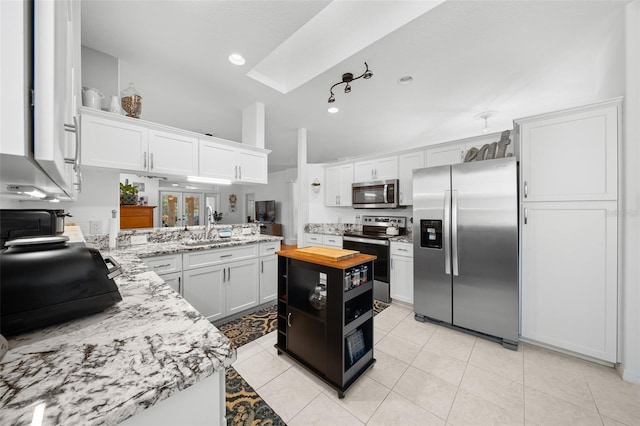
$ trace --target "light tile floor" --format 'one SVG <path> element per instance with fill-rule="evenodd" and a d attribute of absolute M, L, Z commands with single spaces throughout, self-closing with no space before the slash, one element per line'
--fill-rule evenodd
<path fill-rule="evenodd" d="M 277 332 L 273 332 L 238 349 L 238 359 L 233 366 L 288 425 L 489 425 L 640 425 L 640 387 L 623 381 L 613 369 L 526 344 L 520 344 L 517 352 L 504 349 L 501 345 L 440 326 L 414 321 L 412 310 L 402 305 L 393 304 L 374 318 L 374 356 L 377 361 L 346 393 L 345 398 L 339 399 L 335 391 L 289 359 L 286 355 L 278 356 L 274 347 Z"/>

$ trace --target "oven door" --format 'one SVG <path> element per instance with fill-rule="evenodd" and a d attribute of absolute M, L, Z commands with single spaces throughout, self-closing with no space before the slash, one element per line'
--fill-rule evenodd
<path fill-rule="evenodd" d="M 355 208 L 394 208 L 398 207 L 399 201 L 398 180 L 386 180 L 384 181 L 378 181 L 352 184 L 352 206 Z"/>
<path fill-rule="evenodd" d="M 349 250 L 355 250 L 362 253 L 376 256 L 377 258 L 374 262 L 374 298 L 388 303 L 391 301 L 390 296 L 390 248 L 388 240 L 382 240 L 362 238 L 358 237 L 343 236 L 343 248 Z"/>

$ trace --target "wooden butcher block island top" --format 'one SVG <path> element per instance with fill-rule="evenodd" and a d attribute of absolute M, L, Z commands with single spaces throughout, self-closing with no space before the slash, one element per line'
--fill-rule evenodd
<path fill-rule="evenodd" d="M 276 252 L 277 255 L 307 262 L 339 269 L 347 269 L 365 262 L 375 260 L 376 256 L 361 253 L 357 251 L 340 249 L 327 247 L 314 247 L 299 248 L 287 250 L 283 250 Z"/>

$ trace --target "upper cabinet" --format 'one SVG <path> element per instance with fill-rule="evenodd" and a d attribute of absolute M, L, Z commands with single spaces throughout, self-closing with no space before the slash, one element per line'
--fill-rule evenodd
<path fill-rule="evenodd" d="M 620 99 L 565 111 L 516 120 L 515 125 L 520 137 L 521 167 L 521 196 L 523 201 L 572 201 L 613 200 L 617 199 L 617 154 Z"/>
<path fill-rule="evenodd" d="M 197 134 L 105 112 L 82 108 L 82 165 L 116 169 L 123 171 L 136 172 L 140 171 L 181 177 L 195 176 L 228 180 L 232 182 L 257 183 L 267 183 L 268 177 L 267 160 L 268 150 L 258 148 L 244 147 L 238 143 L 213 137 L 203 137 Z"/>
<path fill-rule="evenodd" d="M 443 165 L 448 165 L 462 163 L 466 152 L 466 148 L 464 143 L 460 143 L 458 144 L 448 144 L 441 146 L 429 147 L 426 151 L 426 167 L 431 167 Z"/>
<path fill-rule="evenodd" d="M 351 194 L 354 172 L 354 167 L 352 163 L 337 166 L 327 167 L 325 170 L 325 206 L 351 206 L 352 202 L 352 192 Z"/>
<path fill-rule="evenodd" d="M 149 149 L 148 170 L 157 173 L 176 175 L 194 176 L 198 174 L 198 138 L 150 129 L 149 132 Z"/>
<path fill-rule="evenodd" d="M 398 179 L 398 157 L 396 156 L 357 162 L 354 165 L 353 182 L 365 182 L 375 180 Z"/>
<path fill-rule="evenodd" d="M 410 153 L 403 154 L 398 157 L 399 183 L 400 187 L 400 192 L 399 197 L 400 205 L 413 205 L 413 170 L 423 168 L 425 167 L 425 155 L 424 150 Z"/>

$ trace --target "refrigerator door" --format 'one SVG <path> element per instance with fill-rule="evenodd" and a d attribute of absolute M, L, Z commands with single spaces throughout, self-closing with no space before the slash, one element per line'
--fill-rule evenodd
<path fill-rule="evenodd" d="M 451 208 L 452 226 L 453 324 L 515 342 L 518 341 L 518 235 L 517 170 L 515 158 L 506 158 L 487 161 L 466 163 L 452 166 L 452 204 Z"/>
<path fill-rule="evenodd" d="M 413 174 L 414 254 L 414 312 L 419 315 L 448 323 L 452 322 L 451 256 L 450 243 L 450 196 L 451 166 L 441 166 L 415 170 Z"/>

